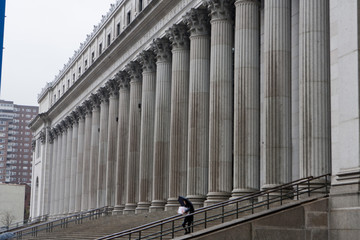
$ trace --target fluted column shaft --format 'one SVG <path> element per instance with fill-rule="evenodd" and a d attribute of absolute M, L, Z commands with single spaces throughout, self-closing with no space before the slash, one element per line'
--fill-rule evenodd
<path fill-rule="evenodd" d="M 50 189 L 50 203 L 49 201 L 50 206 L 49 207 L 50 211 L 50 215 L 53 216 L 55 212 L 55 190 L 56 174 L 57 166 L 56 168 L 57 160 L 58 144 L 58 140 L 55 132 L 53 128 L 51 131 L 52 131 L 54 139 L 52 144 L 53 146 L 52 160 L 51 167 L 51 174 L 50 178 L 51 182 Z"/>
<path fill-rule="evenodd" d="M 329 173 L 331 170 L 331 139 L 330 78 L 330 45 L 329 0 L 309 0 L 307 1 L 300 1 L 299 16 L 299 70 L 300 92 L 299 96 L 300 104 L 300 171 L 301 177 L 313 176 L 317 176 Z"/>
<path fill-rule="evenodd" d="M 46 141 L 45 145 L 46 149 L 46 153 L 45 172 L 44 170 L 45 175 L 43 179 L 45 185 L 44 189 L 43 208 L 43 215 L 48 215 L 50 214 L 50 210 L 51 190 L 52 175 L 53 163 L 53 150 L 54 152 L 53 136 L 51 133 L 51 131 L 49 127 L 47 130 L 46 128 L 46 138 L 45 136 Z"/>
<path fill-rule="evenodd" d="M 151 212 L 156 211 L 163 210 L 168 196 L 169 176 L 169 153 L 170 131 L 170 119 L 171 97 L 171 54 L 169 42 L 163 39 L 157 39 L 154 44 L 157 60 L 156 88 L 155 109 L 154 143 L 154 149 L 153 182 L 153 195 L 150 210 Z"/>
<path fill-rule="evenodd" d="M 127 166 L 128 145 L 129 117 L 130 95 L 129 79 L 128 76 L 122 76 L 120 79 L 119 102 L 119 119 L 118 123 L 117 144 L 117 151 L 116 174 L 116 178 L 115 201 L 115 207 L 113 213 L 116 214 L 121 214 L 125 208 L 126 196 Z"/>
<path fill-rule="evenodd" d="M 83 158 L 82 173 L 81 204 L 81 211 L 85 211 L 89 210 L 89 195 L 90 167 L 90 161 L 91 141 L 91 137 L 92 115 L 92 106 L 90 100 L 86 100 L 84 104 L 84 106 L 86 113 L 84 127 L 84 143 Z"/>
<path fill-rule="evenodd" d="M 79 212 L 81 209 L 81 203 L 82 197 L 81 199 L 82 191 L 83 170 L 83 164 L 84 144 L 85 124 L 85 116 L 80 116 L 78 128 L 78 134 L 77 155 L 77 163 L 76 180 L 75 201 L 75 212 Z"/>
<path fill-rule="evenodd" d="M 135 209 L 138 201 L 139 173 L 140 147 L 140 141 L 141 113 L 139 108 L 139 104 L 141 104 L 142 84 L 142 78 L 140 69 L 140 65 L 136 64 L 135 62 L 131 62 L 128 66 L 128 70 L 130 77 L 130 97 L 129 120 L 129 129 L 127 165 L 127 172 L 126 193 L 127 191 L 124 213 L 125 214 L 135 213 Z"/>
<path fill-rule="evenodd" d="M 61 172 L 62 152 L 63 151 L 62 144 L 62 137 L 63 137 L 61 132 L 60 127 L 58 127 L 57 146 L 58 151 L 57 152 L 56 162 L 55 177 L 55 183 L 54 188 L 55 186 L 54 209 L 54 214 L 57 216 L 59 213 L 59 207 L 60 203 L 59 202 L 60 196 Z"/>
<path fill-rule="evenodd" d="M 90 174 L 89 179 L 89 209 L 95 209 L 97 206 L 97 181 L 98 177 L 97 174 L 99 151 L 99 139 L 100 117 L 100 100 L 99 95 L 93 94 L 91 98 L 94 106 L 92 113 L 91 139 L 90 158 L 90 163 L 89 170 Z"/>
<path fill-rule="evenodd" d="M 234 187 L 232 196 L 237 197 L 255 191 L 259 190 L 260 170 L 260 73 L 260 31 L 259 0 L 248 1 L 250 0 L 237 0 L 235 3 L 236 8 L 235 29 L 235 46 L 234 79 L 234 152 Z"/>
<path fill-rule="evenodd" d="M 101 93 L 100 117 L 100 125 L 99 154 L 98 158 L 97 191 L 97 208 L 106 206 L 106 168 L 107 150 L 108 128 L 109 104 L 108 97 L 109 99 L 108 90 L 104 87 L 99 89 L 99 93 Z"/>
<path fill-rule="evenodd" d="M 232 1 L 226 0 L 214 1 L 208 1 L 211 12 L 211 47 L 210 70 L 210 108 L 209 131 L 209 189 L 208 198 L 206 202 L 207 205 L 223 201 L 228 199 L 232 190 L 232 167 L 233 113 L 233 73 L 232 62 L 233 32 L 231 16 Z"/>
<path fill-rule="evenodd" d="M 77 114 L 75 113 L 77 112 L 72 112 L 72 116 L 74 117 L 74 121 L 72 133 L 72 142 L 71 163 L 71 168 L 70 183 L 69 204 L 69 213 L 74 213 L 75 211 L 75 206 L 76 186 L 76 182 L 77 164 L 78 136 L 78 128 L 79 122 L 78 124 L 79 119 Z"/>
<path fill-rule="evenodd" d="M 70 183 L 71 177 L 71 173 L 72 147 L 73 147 L 72 143 L 72 139 L 73 129 L 71 120 L 67 120 L 69 125 L 68 124 L 66 143 L 67 144 L 66 153 L 65 173 L 65 177 L 64 194 L 64 201 L 63 214 L 69 214 L 70 190 L 72 183 L 71 181 Z"/>
<path fill-rule="evenodd" d="M 60 170 L 59 189 L 59 208 L 58 213 L 60 214 L 64 214 L 64 200 L 65 186 L 66 164 L 67 146 L 67 136 L 68 132 L 67 131 L 67 127 L 63 121 L 62 124 L 62 132 L 63 130 L 62 137 L 61 159 L 60 164 Z"/>
<path fill-rule="evenodd" d="M 153 158 L 154 148 L 154 135 L 155 105 L 156 77 L 156 73 L 155 56 L 153 52 L 147 51 L 142 53 L 143 76 L 141 110 L 140 156 L 139 191 L 139 201 L 136 209 L 136 213 L 144 212 L 148 212 L 151 203 L 152 183 Z"/>
<path fill-rule="evenodd" d="M 291 0 L 269 0 L 265 2 L 264 17 L 265 17 L 264 24 L 264 73 L 265 89 L 264 100 L 265 122 L 265 151 L 264 155 L 266 163 L 265 171 L 265 184 L 263 188 L 267 188 L 291 181 Z"/>
<path fill-rule="evenodd" d="M 195 207 L 202 207 L 208 191 L 208 169 L 209 163 L 208 159 L 209 149 L 209 103 L 210 81 L 210 29 L 207 9 L 197 9 L 191 11 L 186 15 L 185 20 L 190 29 L 190 49 L 189 102 L 188 142 L 187 157 L 187 196 Z"/>
<path fill-rule="evenodd" d="M 181 24 L 182 25 L 173 26 L 167 33 L 172 44 L 172 69 L 171 92 L 171 106 L 170 129 L 170 153 L 169 162 L 169 195 L 165 210 L 177 210 L 179 205 L 178 196 L 186 196 L 187 164 L 187 148 L 188 126 L 189 80 L 189 66 L 190 54 L 188 30 L 186 26 Z"/>
<path fill-rule="evenodd" d="M 107 150 L 106 175 L 106 206 L 108 206 L 110 211 L 114 208 L 115 204 L 115 184 L 116 176 L 115 178 L 116 168 L 116 163 L 117 135 L 117 117 L 118 119 L 119 88 L 117 79 L 112 79 L 107 82 L 108 87 L 110 91 L 109 105 L 108 128 L 108 136 L 107 143 L 108 141 Z"/>

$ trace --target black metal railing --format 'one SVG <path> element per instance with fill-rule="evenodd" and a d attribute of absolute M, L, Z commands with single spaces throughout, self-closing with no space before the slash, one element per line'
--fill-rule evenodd
<path fill-rule="evenodd" d="M 316 195 L 317 196 L 328 196 L 330 185 L 330 174 L 326 174 L 318 177 L 307 177 L 263 191 L 256 192 L 237 198 L 198 209 L 192 214 L 196 220 L 192 225 L 192 231 L 205 229 L 211 226 L 235 219 L 244 216 L 282 205 L 285 203 Z M 172 238 L 179 236 L 183 229 L 181 224 L 184 218 L 183 214 L 170 217 L 134 228 L 96 239 L 99 240 L 105 240 L 121 238 L 124 239 L 162 239 L 163 237 Z"/>
<path fill-rule="evenodd" d="M 101 207 L 103 208 L 99 208 L 74 214 L 68 216 L 38 224 L 34 225 L 15 231 L 12 232 L 15 236 L 16 239 L 20 239 L 24 236 L 30 235 L 35 237 L 38 236 L 39 231 L 40 232 L 51 232 L 56 228 L 67 228 L 70 223 L 78 224 L 82 223 L 84 219 L 90 219 L 88 220 L 96 219 L 101 216 L 103 215 L 107 215 L 108 213 L 108 207 Z"/>

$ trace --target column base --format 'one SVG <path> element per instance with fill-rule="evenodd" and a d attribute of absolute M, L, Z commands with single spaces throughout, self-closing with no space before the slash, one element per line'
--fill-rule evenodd
<path fill-rule="evenodd" d="M 209 192 L 207 196 L 207 200 L 204 202 L 204 206 L 208 206 L 225 201 L 230 199 L 231 194 L 228 192 Z"/>
<path fill-rule="evenodd" d="M 139 202 L 136 209 L 135 210 L 135 214 L 148 213 L 149 213 L 149 208 L 151 204 L 150 202 Z"/>
<path fill-rule="evenodd" d="M 123 205 L 116 205 L 114 208 L 113 212 L 112 210 L 112 215 L 122 215 L 123 213 L 123 211 L 125 206 Z"/>
<path fill-rule="evenodd" d="M 241 188 L 243 189 L 239 188 L 241 189 L 235 189 L 232 191 L 232 195 L 230 199 L 232 200 L 237 198 L 245 196 L 259 191 L 258 189 L 253 189 L 249 188 L 247 189 Z"/>
<path fill-rule="evenodd" d="M 165 200 L 154 200 L 151 202 L 150 211 L 151 212 L 165 211 L 164 210 L 166 202 Z"/>
<path fill-rule="evenodd" d="M 192 203 L 195 209 L 200 208 L 204 206 L 204 201 L 206 200 L 206 196 L 204 195 L 188 195 L 187 197 Z"/>
<path fill-rule="evenodd" d="M 124 215 L 130 215 L 135 214 L 135 210 L 137 206 L 137 204 L 135 203 L 126 203 L 123 212 Z"/>
<path fill-rule="evenodd" d="M 165 211 L 175 211 L 175 213 L 178 209 L 180 205 L 180 203 L 179 203 L 177 198 L 169 198 L 166 205 L 165 206 Z"/>

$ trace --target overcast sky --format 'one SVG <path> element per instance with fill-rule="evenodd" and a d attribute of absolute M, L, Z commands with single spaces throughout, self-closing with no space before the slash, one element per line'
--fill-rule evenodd
<path fill-rule="evenodd" d="M 6 0 L 3 60 L 1 84 L 1 93 L 0 98 L 4 100 L 14 101 L 15 104 L 26 105 L 38 105 L 37 100 L 37 96 L 46 83 L 54 80 L 54 78 L 68 61 L 69 57 L 73 56 L 75 50 L 79 49 L 80 43 L 85 41 L 86 35 L 91 33 L 94 25 L 97 25 L 101 21 L 101 16 L 106 14 L 110 8 L 110 4 L 116 2 L 116 0 Z"/>

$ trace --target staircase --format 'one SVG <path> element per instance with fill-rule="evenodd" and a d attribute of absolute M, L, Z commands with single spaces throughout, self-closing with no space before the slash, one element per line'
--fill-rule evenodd
<path fill-rule="evenodd" d="M 195 220 L 192 227 L 192 233 L 185 235 L 181 225 L 184 217 L 173 212 L 160 212 L 132 215 L 125 215 L 105 216 L 90 221 L 89 218 L 82 220 L 82 224 L 68 224 L 63 222 L 56 228 L 52 228 L 51 232 L 40 231 L 40 228 L 32 228 L 32 236 L 24 235 L 25 231 L 16 233 L 18 239 L 96 239 L 100 240 L 115 239 L 227 239 L 272 239 L 276 240 L 287 239 L 323 239 L 327 232 L 327 221 L 325 225 L 323 220 L 327 218 L 327 208 L 322 200 L 326 202 L 330 184 L 330 175 L 324 175 L 319 177 L 308 177 L 264 191 L 254 193 L 235 199 L 198 209 L 193 213 Z M 297 221 L 298 225 L 289 225 L 289 231 L 285 231 L 287 223 L 291 223 L 292 219 L 297 219 L 298 212 L 303 213 L 301 220 Z M 306 238 L 282 238 L 278 236 L 279 232 L 285 232 L 280 236 L 302 236 L 307 233 Z M 313 204 L 318 201 L 322 201 L 322 205 L 314 205 L 318 207 L 305 207 L 306 204 Z M 52 222 L 45 223 L 49 231 Z M 242 235 L 248 238 L 239 238 L 239 228 Z M 291 211 L 297 208 L 301 208 L 293 213 Z M 285 219 L 289 220 L 280 224 Z"/>

